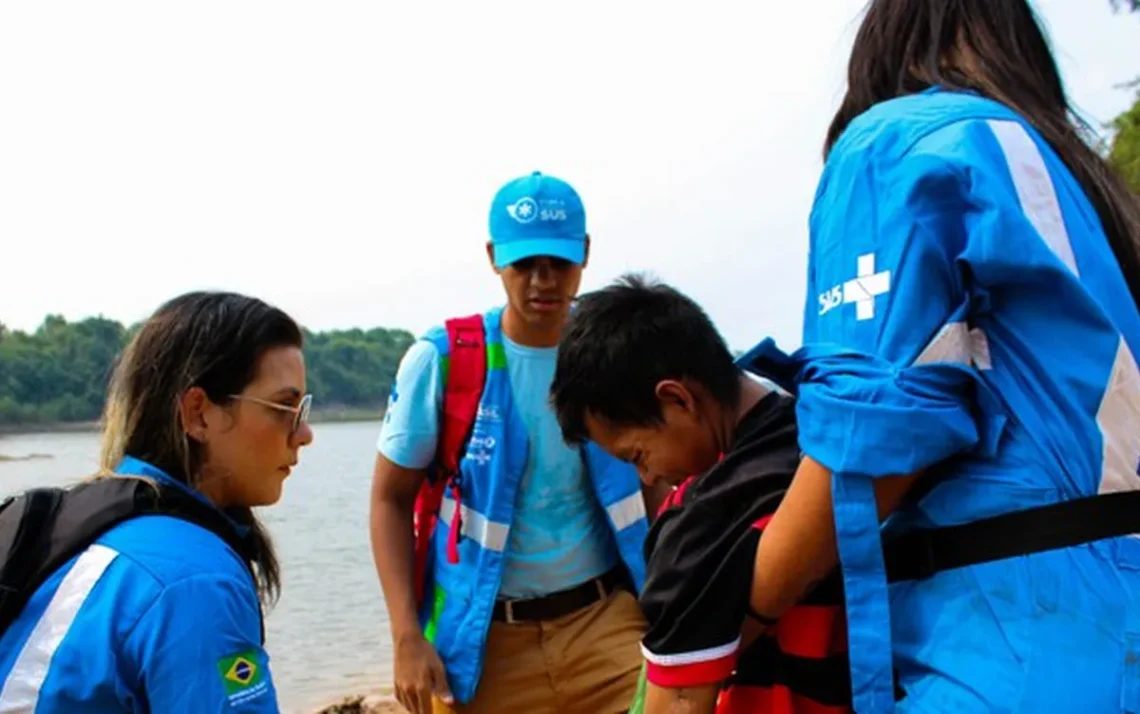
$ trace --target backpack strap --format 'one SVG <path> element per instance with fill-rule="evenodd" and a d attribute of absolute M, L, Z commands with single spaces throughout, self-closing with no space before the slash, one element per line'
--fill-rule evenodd
<path fill-rule="evenodd" d="M 0 633 L 4 632 L 19 615 L 33 594 L 53 573 L 115 526 L 134 517 L 146 515 L 165 515 L 187 521 L 211 531 L 238 553 L 253 579 L 253 548 L 219 511 L 180 488 L 129 477 L 108 477 L 85 482 L 71 488 L 41 488 L 28 491 L 7 501 L 0 509 Z M 264 617 L 262 617 L 262 643 L 265 637 Z"/>
<path fill-rule="evenodd" d="M 441 429 L 437 445 L 436 457 L 444 473 L 458 475 L 461 456 L 472 431 L 477 415 L 486 376 L 486 348 L 482 315 L 473 315 L 467 317 L 448 320 L 445 324 L 449 338 L 450 350 L 447 373 L 444 377 L 444 387 Z"/>
<path fill-rule="evenodd" d="M 1095 542 L 1102 539 L 1140 534 L 1140 491 L 1123 491 L 1088 496 L 1001 514 L 956 525 L 910 531 L 883 540 L 884 560 L 889 582 L 925 579 L 941 571 Z"/>
<path fill-rule="evenodd" d="M 461 498 L 462 478 L 459 463 L 476 421 L 486 375 L 486 349 L 482 315 L 474 315 L 447 321 L 446 325 L 450 346 L 449 370 L 444 390 L 442 423 L 437 453 L 444 473 L 449 476 L 453 500 L 456 505 L 450 526 L 448 549 L 448 559 L 452 564 L 459 563 L 458 542 L 461 529 Z"/>
<path fill-rule="evenodd" d="M 448 558 L 451 563 L 458 563 L 458 542 L 461 524 L 462 479 L 459 464 L 476 421 L 487 369 L 483 315 L 476 314 L 445 321 L 450 351 L 442 375 L 444 386 L 441 419 L 434 464 L 418 493 L 414 509 L 415 587 L 417 606 L 423 602 L 428 556 L 444 493 L 450 488 L 456 505 L 452 520 L 448 546 Z"/>
<path fill-rule="evenodd" d="M 4 557 L 0 564 L 0 632 L 4 632 L 16 618 L 42 579 L 42 566 L 50 557 L 52 523 L 56 516 L 63 496 L 63 489 L 40 488 L 30 490 L 20 499 L 14 498 L 5 504 L 2 514 L 6 516 L 0 523 L 0 550 Z"/>

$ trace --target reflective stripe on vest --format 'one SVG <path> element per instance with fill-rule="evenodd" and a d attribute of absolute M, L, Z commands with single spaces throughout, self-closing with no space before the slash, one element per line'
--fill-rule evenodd
<path fill-rule="evenodd" d="M 639 490 L 616 503 L 610 505 L 606 508 L 606 512 L 611 521 L 614 530 L 621 531 L 642 521 L 646 518 L 646 513 L 643 495 L 639 488 Z"/>
<path fill-rule="evenodd" d="M 497 552 L 504 552 L 510 528 L 508 524 L 501 523 L 489 520 L 486 516 L 463 504 L 460 508 L 461 522 L 461 535 L 465 538 L 469 538 L 478 543 L 481 547 Z M 440 513 L 441 519 L 445 524 L 453 522 L 453 518 L 455 510 L 455 500 L 446 495 L 441 504 Z"/>
<path fill-rule="evenodd" d="M 52 659 L 88 597 L 107 569 L 118 556 L 117 551 L 95 543 L 82 553 L 64 577 L 50 601 L 47 608 L 23 645 L 11 670 L 0 688 L 0 712 L 34 712 L 38 704 L 42 686 L 49 673 Z"/>

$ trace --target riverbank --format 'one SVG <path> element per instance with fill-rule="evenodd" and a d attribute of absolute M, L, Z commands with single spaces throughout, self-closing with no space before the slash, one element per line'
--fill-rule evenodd
<path fill-rule="evenodd" d="M 76 433 L 93 432 L 98 430 L 98 421 L 81 421 L 79 422 L 26 422 L 13 424 L 9 423 L 0 424 L 0 437 L 7 435 L 15 436 L 42 433 Z"/>
<path fill-rule="evenodd" d="M 99 431 L 99 421 L 76 421 L 74 422 L 30 422 L 11 424 L 0 424 L 0 437 L 7 435 L 22 435 L 42 433 L 82 433 Z M 368 408 L 360 407 L 327 407 L 320 409 L 312 409 L 309 420 L 311 424 L 379 421 L 383 416 L 383 407 Z"/>
<path fill-rule="evenodd" d="M 54 458 L 49 454 L 32 453 L 30 454 L 19 456 L 8 456 L 0 453 L 0 463 L 11 462 L 37 460 Z"/>

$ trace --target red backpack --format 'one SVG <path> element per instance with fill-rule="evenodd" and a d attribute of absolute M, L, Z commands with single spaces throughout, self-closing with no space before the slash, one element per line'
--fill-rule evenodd
<path fill-rule="evenodd" d="M 461 526 L 461 477 L 459 463 L 477 417 L 487 369 L 486 349 L 482 314 L 451 319 L 445 322 L 450 347 L 447 369 L 443 375 L 444 389 L 440 429 L 434 464 L 417 495 L 413 513 L 415 594 L 417 606 L 422 605 L 426 588 L 426 570 L 432 535 L 436 527 L 444 494 L 450 487 L 456 506 L 450 527 L 447 559 L 452 565 L 459 562 L 458 543 Z"/>

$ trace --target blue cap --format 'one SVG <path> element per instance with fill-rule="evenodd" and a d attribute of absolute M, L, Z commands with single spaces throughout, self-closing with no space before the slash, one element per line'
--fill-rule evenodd
<path fill-rule="evenodd" d="M 495 265 L 501 268 L 523 259 L 540 256 L 558 257 L 579 264 L 585 263 L 586 244 L 585 211 L 579 195 L 567 182 L 537 171 L 527 176 L 515 179 L 504 185 L 494 197 L 489 218 L 489 225 Z"/>

